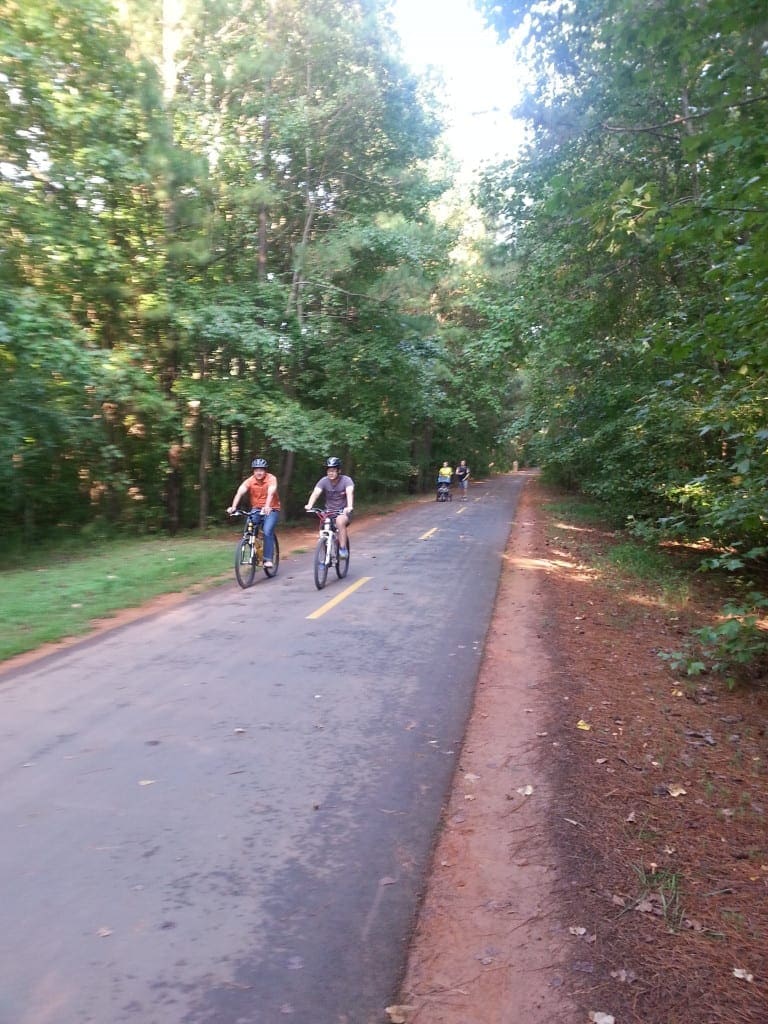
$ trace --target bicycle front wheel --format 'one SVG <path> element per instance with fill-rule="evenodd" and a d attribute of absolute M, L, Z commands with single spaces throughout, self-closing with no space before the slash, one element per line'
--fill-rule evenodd
<path fill-rule="evenodd" d="M 251 586 L 254 580 L 256 571 L 256 562 L 254 549 L 252 544 L 247 538 L 243 538 L 237 546 L 234 565 L 236 578 L 239 585 L 243 588 L 247 588 Z"/>
<path fill-rule="evenodd" d="M 328 571 L 328 565 L 326 559 L 327 550 L 326 549 L 326 541 L 322 538 L 317 541 L 314 558 L 314 579 L 317 589 L 323 589 L 326 583 Z"/>
<path fill-rule="evenodd" d="M 347 574 L 349 567 L 349 561 L 351 553 L 351 548 L 349 534 L 347 537 L 347 553 L 346 557 L 341 557 L 338 553 L 338 545 L 336 551 L 337 555 L 335 563 L 336 573 L 339 578 L 344 578 Z"/>
<path fill-rule="evenodd" d="M 276 533 L 273 537 L 273 554 L 272 558 L 273 564 L 272 568 L 264 566 L 264 572 L 268 578 L 274 577 L 278 572 L 280 556 L 279 543 Z"/>

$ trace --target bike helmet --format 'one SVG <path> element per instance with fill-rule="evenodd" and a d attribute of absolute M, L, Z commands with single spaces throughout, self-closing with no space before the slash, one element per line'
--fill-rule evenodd
<path fill-rule="evenodd" d="M 257 458 L 252 461 L 251 466 L 252 469 L 268 469 L 268 463 L 266 459 L 262 458 Z"/>
<path fill-rule="evenodd" d="M 341 459 L 337 457 L 330 457 L 326 459 L 325 464 L 326 468 L 336 468 L 341 470 L 342 464 Z"/>

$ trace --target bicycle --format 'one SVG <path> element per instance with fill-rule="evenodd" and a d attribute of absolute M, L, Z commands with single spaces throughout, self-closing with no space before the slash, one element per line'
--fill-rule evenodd
<path fill-rule="evenodd" d="M 278 536 L 273 534 L 273 564 L 270 568 L 263 564 L 263 536 L 260 528 L 263 521 L 261 510 L 257 509 L 247 512 L 237 509 L 232 516 L 246 516 L 243 535 L 236 548 L 234 564 L 235 574 L 238 584 L 244 589 L 253 585 L 257 568 L 261 566 L 268 579 L 274 577 L 278 571 L 280 555 Z"/>
<path fill-rule="evenodd" d="M 336 516 L 340 513 L 332 513 L 322 509 L 313 508 L 308 510 L 308 514 L 314 514 L 320 521 L 320 528 L 313 561 L 314 581 L 318 590 L 325 588 L 329 568 L 333 565 L 339 579 L 346 577 L 349 568 L 350 548 L 349 536 L 347 536 L 347 556 L 342 558 L 339 554 L 338 535 L 335 524 Z"/>

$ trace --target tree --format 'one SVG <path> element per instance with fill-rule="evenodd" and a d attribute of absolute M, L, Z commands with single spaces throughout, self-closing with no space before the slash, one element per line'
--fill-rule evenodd
<path fill-rule="evenodd" d="M 761 13 L 754 3 L 735 11 L 718 2 L 645 7 L 618 0 L 557 9 L 504 5 L 505 30 L 527 10 L 538 49 L 540 87 L 523 105 L 535 128 L 531 150 L 519 167 L 498 167 L 485 181 L 480 195 L 485 211 L 506 233 L 504 256 L 514 268 L 518 301 L 515 317 L 526 345 L 527 411 L 519 423 L 534 439 L 531 449 L 550 472 L 604 498 L 623 514 L 679 516 L 728 542 L 765 536 L 765 411 L 758 397 L 764 390 L 766 352 L 759 325 L 765 300 L 765 247 L 754 244 L 764 231 L 768 194 L 758 168 L 766 140 L 768 100 L 761 85 Z"/>

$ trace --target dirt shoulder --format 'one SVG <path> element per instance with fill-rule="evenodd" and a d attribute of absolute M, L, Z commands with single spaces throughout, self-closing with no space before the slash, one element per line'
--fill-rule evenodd
<path fill-rule="evenodd" d="M 767 702 L 765 690 L 730 692 L 715 680 L 687 686 L 674 679 L 657 650 L 678 648 L 687 629 L 712 617 L 720 595 L 695 591 L 681 606 L 604 568 L 604 556 L 617 539 L 608 532 L 560 521 L 549 506 L 552 496 L 536 478 L 529 479 L 509 543 L 471 719 L 424 898 L 400 999 L 388 1018 L 414 1024 L 557 1024 L 594 1021 L 598 1024 L 765 1024 L 768 1019 L 768 843 Z"/>

